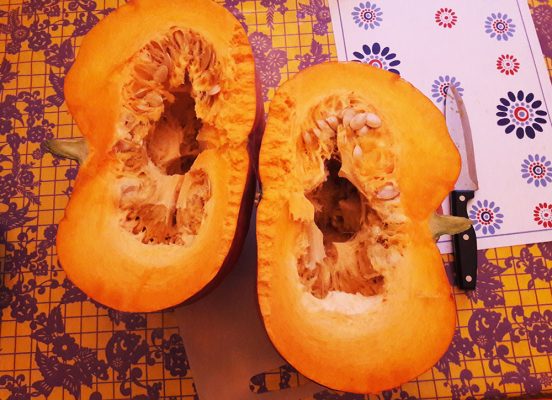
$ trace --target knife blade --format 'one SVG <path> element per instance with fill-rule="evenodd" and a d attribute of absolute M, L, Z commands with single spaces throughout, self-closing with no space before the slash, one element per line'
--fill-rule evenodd
<path fill-rule="evenodd" d="M 450 135 L 456 145 L 461 156 L 461 171 L 453 191 L 450 196 L 451 211 L 453 215 L 468 218 L 468 201 L 474 198 L 474 193 L 478 188 L 478 184 L 471 130 L 467 113 L 462 99 L 454 85 L 450 85 L 447 91 L 445 106 L 445 115 L 447 127 Z M 476 286 L 477 272 L 477 244 L 475 230 L 471 227 L 466 231 L 453 236 L 454 261 L 457 283 L 460 288 L 466 290 L 474 290 Z"/>

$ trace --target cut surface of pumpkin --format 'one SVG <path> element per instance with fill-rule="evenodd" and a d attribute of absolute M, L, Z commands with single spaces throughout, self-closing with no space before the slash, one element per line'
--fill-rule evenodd
<path fill-rule="evenodd" d="M 335 389 L 360 393 L 376 392 L 397 386 L 430 368 L 445 352 L 452 338 L 455 326 L 455 304 L 439 252 L 434 242 L 434 212 L 453 187 L 460 170 L 460 157 L 448 134 L 443 115 L 426 97 L 398 75 L 358 63 L 326 63 L 303 70 L 278 89 L 271 104 L 261 149 L 259 169 L 263 192 L 257 215 L 258 271 L 258 298 L 266 329 L 277 350 L 300 372 L 319 383 Z M 446 231 L 447 221 L 440 219 L 441 229 Z M 470 225 L 460 220 L 461 231 Z"/>
<path fill-rule="evenodd" d="M 237 256 L 246 233 L 251 209 L 254 186 L 248 143 L 261 119 L 258 107 L 253 56 L 246 34 L 237 20 L 222 7 L 209 0 L 170 1 L 166 0 L 135 0 L 119 8 L 93 28 L 86 36 L 65 82 L 66 102 L 86 141 L 87 148 L 65 216 L 59 226 L 57 244 L 60 261 L 70 279 L 92 298 L 106 305 L 125 311 L 150 311 L 176 305 L 197 293 Z"/>

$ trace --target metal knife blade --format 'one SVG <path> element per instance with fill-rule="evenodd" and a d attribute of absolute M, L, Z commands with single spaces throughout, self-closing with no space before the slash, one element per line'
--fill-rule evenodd
<path fill-rule="evenodd" d="M 478 189 L 478 185 L 473 144 L 468 116 L 462 99 L 454 85 L 450 85 L 447 91 L 445 110 L 446 123 L 450 134 L 458 149 L 461 156 L 461 171 L 454 190 L 450 196 L 451 210 L 453 215 L 468 218 L 468 201 L 474 198 L 474 191 Z M 477 270 L 477 242 L 474 229 L 471 227 L 466 231 L 453 236 L 454 260 L 457 284 L 462 290 L 474 290 L 476 286 Z"/>
<path fill-rule="evenodd" d="M 468 117 L 463 100 L 454 86 L 450 85 L 447 91 L 445 107 L 445 117 L 448 130 L 460 153 L 462 161 L 461 171 L 458 179 L 455 188 L 459 190 L 472 190 L 474 191 L 478 189 L 478 183 L 471 130 Z"/>

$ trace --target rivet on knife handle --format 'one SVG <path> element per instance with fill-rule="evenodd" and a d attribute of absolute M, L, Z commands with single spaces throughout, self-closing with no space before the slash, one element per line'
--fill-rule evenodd
<path fill-rule="evenodd" d="M 462 289 L 467 290 L 474 290 L 476 286 L 477 272 L 477 243 L 474 229 L 471 227 L 466 231 L 453 236 L 454 256 L 454 261 L 458 287 Z M 451 202 L 451 210 L 453 215 L 467 218 L 467 205 L 469 200 L 473 199 L 474 195 L 474 191 L 453 191 L 450 196 Z"/>

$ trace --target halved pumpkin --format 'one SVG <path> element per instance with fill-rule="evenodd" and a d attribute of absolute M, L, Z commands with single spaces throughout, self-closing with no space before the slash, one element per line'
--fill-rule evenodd
<path fill-rule="evenodd" d="M 77 141 L 51 142 L 50 147 L 57 153 L 79 158 L 82 162 L 73 193 L 58 231 L 57 245 L 60 262 L 70 279 L 93 299 L 114 308 L 127 311 L 147 311 L 165 308 L 186 300 L 206 286 L 224 266 L 236 259 L 247 230 L 254 191 L 253 162 L 248 153 L 248 138 L 261 124 L 262 111 L 257 95 L 253 55 L 245 32 L 238 21 L 222 7 L 209 0 L 134 0 L 121 7 L 103 20 L 86 35 L 75 62 L 65 79 L 65 95 L 69 109 L 86 140 L 86 147 Z"/>
<path fill-rule="evenodd" d="M 455 326 L 455 304 L 434 236 L 445 231 L 460 231 L 469 228 L 469 221 L 434 216 L 434 212 L 453 187 L 460 170 L 460 157 L 447 131 L 443 116 L 431 101 L 398 75 L 359 63 L 325 63 L 302 71 L 279 88 L 271 104 L 261 148 L 259 169 L 263 192 L 257 215 L 258 267 L 258 298 L 266 329 L 277 350 L 302 374 L 330 388 L 359 393 L 375 392 L 397 386 L 430 368 L 443 354 L 451 341 Z"/>

